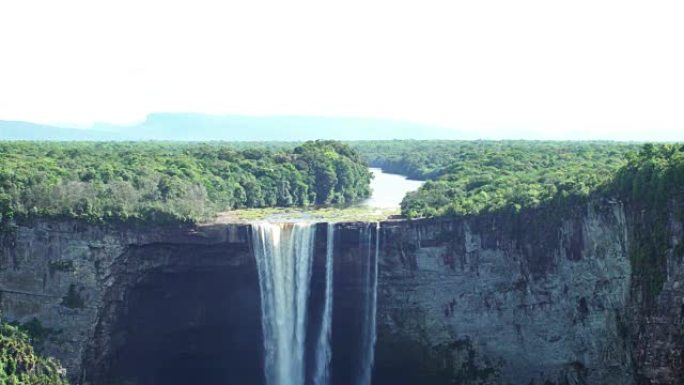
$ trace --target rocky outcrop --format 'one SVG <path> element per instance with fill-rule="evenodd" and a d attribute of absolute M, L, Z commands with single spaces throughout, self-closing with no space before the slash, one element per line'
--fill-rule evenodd
<path fill-rule="evenodd" d="M 644 290 L 645 282 L 654 282 L 633 269 L 637 223 L 645 223 L 641 211 L 613 201 L 599 200 L 561 212 L 548 208 L 525 211 L 518 214 L 495 214 L 447 220 L 391 221 L 380 223 L 380 246 L 375 384 L 538 384 L 672 384 L 682 380 L 684 274 L 681 216 L 672 214 L 667 222 L 660 291 Z M 0 309 L 5 320 L 18 322 L 33 330 L 41 352 L 62 359 L 73 384 L 235 383 L 258 384 L 262 381 L 260 303 L 256 267 L 250 249 L 247 225 L 142 228 L 88 225 L 70 221 L 38 221 L 3 230 L 0 239 Z M 359 298 L 368 291 L 359 275 L 369 261 L 368 238 L 365 245 L 359 237 L 376 224 L 341 223 L 336 228 L 333 325 L 333 385 L 348 385 L 358 343 Z M 318 226 L 309 314 L 321 314 L 326 226 Z"/>

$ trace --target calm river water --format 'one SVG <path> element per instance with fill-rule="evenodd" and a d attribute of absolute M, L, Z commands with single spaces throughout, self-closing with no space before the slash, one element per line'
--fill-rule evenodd
<path fill-rule="evenodd" d="M 399 208 L 400 204 L 406 193 L 417 190 L 424 182 L 420 181 L 410 180 L 400 175 L 385 173 L 379 168 L 368 168 L 373 173 L 374 178 L 371 182 L 372 193 L 371 197 L 361 203 L 363 207 L 388 209 L 395 208 Z"/>

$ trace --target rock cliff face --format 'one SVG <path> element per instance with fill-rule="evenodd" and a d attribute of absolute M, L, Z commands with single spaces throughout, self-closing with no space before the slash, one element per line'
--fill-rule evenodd
<path fill-rule="evenodd" d="M 630 340 L 633 344 L 634 359 L 636 363 L 635 378 L 639 384 L 684 384 L 684 227 L 682 223 L 684 219 L 684 206 L 676 200 L 670 202 L 662 212 L 657 212 L 635 208 L 628 211 L 628 220 L 633 247 L 630 248 L 630 259 L 635 267 L 633 272 L 634 280 L 631 287 L 630 300 L 627 311 L 632 317 L 630 327 Z"/>
<path fill-rule="evenodd" d="M 376 373 L 381 383 L 410 384 L 424 383 L 447 384 L 633 384 L 633 364 L 627 339 L 625 308 L 629 300 L 630 278 L 626 220 L 620 204 L 591 204 L 575 212 L 555 216 L 542 211 L 530 212 L 517 216 L 480 216 L 461 220 L 389 225 L 384 230 L 380 286 L 378 357 Z"/>
<path fill-rule="evenodd" d="M 642 274 L 632 271 L 635 228 L 648 221 L 636 210 L 615 202 L 598 201 L 560 213 L 542 209 L 512 215 L 487 215 L 450 220 L 381 222 L 375 384 L 557 384 L 673 384 L 684 379 L 682 369 L 684 293 L 683 232 L 680 216 L 672 215 L 665 226 L 668 235 L 662 259 L 662 291 L 645 295 Z M 222 225 L 194 228 L 142 228 L 85 225 L 77 222 L 39 221 L 4 230 L 0 237 L 0 309 L 3 319 L 20 323 L 33 330 L 40 351 L 63 360 L 73 384 L 262 384 L 262 360 L 259 288 L 246 225 Z M 341 223 L 336 228 L 333 324 L 333 385 L 350 385 L 348 375 L 357 347 L 358 299 L 367 289 L 358 276 L 370 254 L 359 238 L 372 223 Z M 321 313 L 326 226 L 318 226 L 310 306 L 312 315 Z"/>
<path fill-rule="evenodd" d="M 0 251 L 0 309 L 5 320 L 22 324 L 40 338 L 36 343 L 41 352 L 59 358 L 67 369 L 72 384 L 126 384 L 129 378 L 135 378 L 143 383 L 156 376 L 185 375 L 183 362 L 188 365 L 202 353 L 208 362 L 226 357 L 244 357 L 243 361 L 233 359 L 237 374 L 246 378 L 260 377 L 259 360 L 258 329 L 250 325 L 259 324 L 258 284 L 250 273 L 255 269 L 246 238 L 246 228 L 237 226 L 204 227 L 200 229 L 184 228 L 134 228 L 86 225 L 76 222 L 39 221 L 3 231 Z M 228 374 L 220 371 L 215 373 L 197 372 L 194 380 L 202 382 L 202 374 L 219 378 Z"/>

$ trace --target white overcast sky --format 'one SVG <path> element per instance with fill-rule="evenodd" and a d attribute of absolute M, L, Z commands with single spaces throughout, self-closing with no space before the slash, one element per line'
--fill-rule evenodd
<path fill-rule="evenodd" d="M 481 134 L 485 137 L 684 140 L 684 1 L 582 1 L 485 1 L 316 0 L 242 1 L 45 0 L 0 0 L 0 118 L 86 126 L 96 122 L 126 123 L 143 119 L 148 112 L 172 111 L 263 115 L 284 114 L 338 116 L 370 116 L 423 122 Z"/>

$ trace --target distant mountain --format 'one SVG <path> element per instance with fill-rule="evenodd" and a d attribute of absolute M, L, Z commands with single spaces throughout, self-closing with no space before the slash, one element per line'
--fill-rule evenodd
<path fill-rule="evenodd" d="M 66 128 L 19 121 L 4 121 L 0 120 L 0 140 L 95 140 L 115 140 L 120 139 L 120 135 L 115 133 L 85 129 Z"/>
<path fill-rule="evenodd" d="M 233 141 L 298 141 L 316 139 L 361 140 L 398 139 L 455 139 L 464 138 L 458 131 L 408 122 L 383 119 L 365 118 L 341 118 L 306 116 L 271 116 L 263 117 L 232 115 L 211 115 L 191 113 L 155 113 L 149 115 L 145 121 L 134 125 L 122 126 L 107 124 L 95 124 L 91 129 L 74 129 L 48 126 L 22 122 L 12 122 L 0 121 L 0 139 L 49 140 L 155 140 L 200 141 L 216 140 Z"/>

